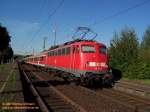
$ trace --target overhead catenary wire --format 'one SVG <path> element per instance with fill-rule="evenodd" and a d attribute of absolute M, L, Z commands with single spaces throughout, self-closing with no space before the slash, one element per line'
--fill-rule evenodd
<path fill-rule="evenodd" d="M 92 24 L 86 25 L 90 27 L 91 27 L 99 24 L 112 19 L 117 16 L 121 15 L 130 11 L 144 5 L 149 2 L 150 2 L 150 0 L 145 0 L 132 6 L 121 10 L 111 15 L 105 17 L 99 21 L 93 22 Z M 43 27 L 52 17 L 63 4 L 64 2 L 64 0 L 62 0 L 59 4 L 57 8 L 56 6 L 56 8 L 48 17 L 44 23 L 43 21 L 43 23 L 39 29 L 37 30 L 36 35 L 36 36 L 33 37 L 30 42 L 34 41 L 32 40 L 38 37 L 37 36 L 37 35 L 42 29 Z"/>
<path fill-rule="evenodd" d="M 65 0 L 61 0 L 57 7 L 53 10 L 53 12 L 49 14 L 47 18 L 41 25 L 37 31 L 36 30 L 35 36 L 33 36 L 30 40 L 28 45 L 29 45 L 33 42 L 34 39 L 38 37 L 37 35 L 41 32 L 42 28 L 48 23 L 48 21 L 52 20 L 51 19 L 57 12 L 61 7 L 63 4 Z M 25 45 L 24 47 L 26 47 Z M 32 46 L 28 46 L 30 47 Z"/>
<path fill-rule="evenodd" d="M 50 20 L 56 13 L 61 7 L 63 5 L 64 1 L 65 0 L 61 0 L 57 7 L 53 10 L 53 12 L 49 14 L 48 18 L 45 20 L 36 33 L 37 34 L 41 31 L 44 26 L 49 22 L 47 21 L 51 21 Z"/>
<path fill-rule="evenodd" d="M 128 12 L 131 10 L 135 9 L 146 4 L 146 3 L 150 2 L 150 0 L 146 0 L 144 1 L 143 1 L 132 6 L 125 9 L 123 9 L 111 15 L 105 17 L 99 21 L 93 22 L 92 24 L 86 25 L 90 28 L 93 26 L 95 26 L 106 21 L 113 19 L 115 17 Z M 73 34 L 74 36 L 76 32 L 71 34 L 73 38 Z"/>
<path fill-rule="evenodd" d="M 88 26 L 94 26 L 98 24 L 102 23 L 113 18 L 122 14 L 130 11 L 131 10 L 135 9 L 146 4 L 146 3 L 150 2 L 150 0 L 147 0 L 143 1 L 132 6 L 125 9 L 121 10 L 120 11 L 113 14 L 109 16 L 104 17 L 104 18 L 99 21 L 93 23 Z"/>

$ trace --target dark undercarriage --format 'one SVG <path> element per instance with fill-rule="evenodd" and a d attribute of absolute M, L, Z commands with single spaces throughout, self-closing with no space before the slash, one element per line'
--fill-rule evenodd
<path fill-rule="evenodd" d="M 106 86 L 106 85 L 111 87 L 114 83 L 113 78 L 113 76 L 111 72 L 98 72 L 100 73 L 96 72 L 98 73 L 92 72 L 88 72 L 90 71 L 85 72 L 85 74 L 80 74 L 77 76 L 73 73 L 66 71 L 54 68 L 43 67 L 41 66 L 33 65 L 37 67 L 38 67 L 43 70 L 48 72 L 52 72 L 56 76 L 63 78 L 65 81 L 70 82 L 75 82 L 76 85 L 80 85 L 93 86 Z"/>

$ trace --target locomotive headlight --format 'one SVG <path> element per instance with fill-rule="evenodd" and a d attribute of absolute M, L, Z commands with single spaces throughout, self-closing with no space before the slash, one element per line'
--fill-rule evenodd
<path fill-rule="evenodd" d="M 100 66 L 104 67 L 108 65 L 105 63 L 100 63 Z"/>
<path fill-rule="evenodd" d="M 100 63 L 100 66 L 103 67 L 107 67 L 109 66 L 105 63 Z"/>
<path fill-rule="evenodd" d="M 101 63 L 97 62 L 96 65 L 99 66 L 104 67 L 108 65 L 105 63 Z"/>
<path fill-rule="evenodd" d="M 89 61 L 88 66 L 93 67 L 108 67 L 108 65 L 106 63 L 102 62 L 103 63 L 97 62 L 90 62 Z"/>
<path fill-rule="evenodd" d="M 90 62 L 87 64 L 91 67 L 94 67 L 98 64 L 95 62 Z"/>

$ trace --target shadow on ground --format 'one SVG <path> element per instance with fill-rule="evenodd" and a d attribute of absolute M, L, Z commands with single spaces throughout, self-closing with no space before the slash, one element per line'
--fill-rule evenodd
<path fill-rule="evenodd" d="M 49 80 L 47 81 L 37 81 L 33 82 L 33 85 L 37 87 L 48 87 L 49 85 L 49 84 L 54 86 L 61 85 L 67 85 L 71 83 L 69 81 L 57 80 Z"/>

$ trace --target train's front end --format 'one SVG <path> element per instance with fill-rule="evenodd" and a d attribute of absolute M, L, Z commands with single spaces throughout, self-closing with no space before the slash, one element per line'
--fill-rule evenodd
<path fill-rule="evenodd" d="M 99 82 L 101 84 L 107 84 L 111 85 L 113 76 L 111 72 L 110 68 L 108 64 L 109 61 L 108 56 L 108 52 L 106 46 L 103 44 L 95 42 L 85 42 L 81 44 L 81 66 L 80 66 L 83 72 L 83 75 L 82 76 L 85 82 L 89 83 L 87 84 L 92 84 L 96 82 Z"/>

